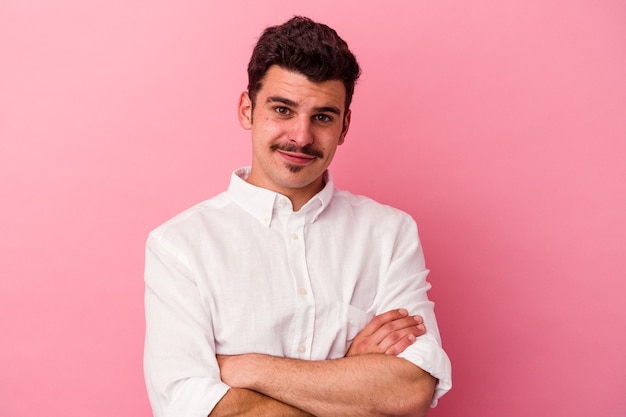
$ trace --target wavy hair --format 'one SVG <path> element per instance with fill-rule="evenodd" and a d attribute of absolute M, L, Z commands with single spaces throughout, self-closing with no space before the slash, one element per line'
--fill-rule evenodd
<path fill-rule="evenodd" d="M 345 111 L 349 109 L 354 91 L 355 84 L 361 72 L 355 56 L 349 49 L 347 44 L 332 28 L 305 17 L 296 16 L 283 24 L 269 27 L 264 30 L 255 47 L 248 65 L 248 94 L 254 106 L 257 93 L 261 88 L 266 73 L 271 66 L 276 65 L 287 70 L 303 74 L 312 82 L 320 82 L 332 80 L 340 80 L 344 84 L 346 92 Z"/>

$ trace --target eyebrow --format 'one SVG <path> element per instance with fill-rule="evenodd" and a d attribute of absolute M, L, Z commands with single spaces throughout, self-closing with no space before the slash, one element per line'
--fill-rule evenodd
<path fill-rule="evenodd" d="M 266 99 L 266 103 L 280 103 L 294 108 L 298 108 L 299 104 L 292 100 L 279 96 L 271 96 Z M 320 107 L 315 107 L 314 110 L 317 113 L 330 113 L 335 114 L 338 116 L 342 115 L 338 107 L 331 106 L 324 106 Z"/>

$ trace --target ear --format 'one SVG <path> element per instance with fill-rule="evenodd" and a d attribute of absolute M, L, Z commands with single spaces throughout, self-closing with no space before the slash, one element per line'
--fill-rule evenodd
<path fill-rule="evenodd" d="M 240 124 L 244 129 L 249 130 L 252 128 L 252 103 L 249 96 L 247 91 L 242 92 L 239 100 L 238 109 L 238 116 Z"/>
<path fill-rule="evenodd" d="M 345 140 L 345 136 L 346 136 L 349 129 L 351 118 L 351 110 L 349 109 L 346 113 L 343 123 L 342 132 L 338 143 L 339 145 L 343 144 Z"/>

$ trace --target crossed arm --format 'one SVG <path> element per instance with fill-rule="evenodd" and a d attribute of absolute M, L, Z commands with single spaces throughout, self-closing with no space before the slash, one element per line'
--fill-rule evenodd
<path fill-rule="evenodd" d="M 282 358 L 258 354 L 247 354 L 235 356 L 218 356 L 222 380 L 232 387 L 212 411 L 210 417 L 237 416 L 283 416 L 287 417 L 314 416 L 425 416 L 429 408 L 436 382 L 435 378 L 415 365 L 396 356 L 414 342 L 425 330 L 421 317 L 408 315 L 405 309 L 390 311 L 377 316 L 357 335 L 345 357 L 340 359 L 319 361 L 308 361 Z"/>

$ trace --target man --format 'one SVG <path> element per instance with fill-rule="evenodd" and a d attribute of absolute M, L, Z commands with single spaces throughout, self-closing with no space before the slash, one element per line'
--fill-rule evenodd
<path fill-rule="evenodd" d="M 432 304 L 427 297 L 427 274 L 414 220 L 402 212 L 335 188 L 328 168 L 338 146 L 344 142 L 351 120 L 350 104 L 360 69 L 354 56 L 332 28 L 297 16 L 280 26 L 267 28 L 256 45 L 248 68 L 249 84 L 239 101 L 238 118 L 243 128 L 252 131 L 252 166 L 235 170 L 227 191 L 186 211 L 151 232 L 146 253 L 146 319 L 145 376 L 150 400 L 156 417 L 213 416 L 423 416 L 450 387 L 450 362 L 442 349 Z"/>

